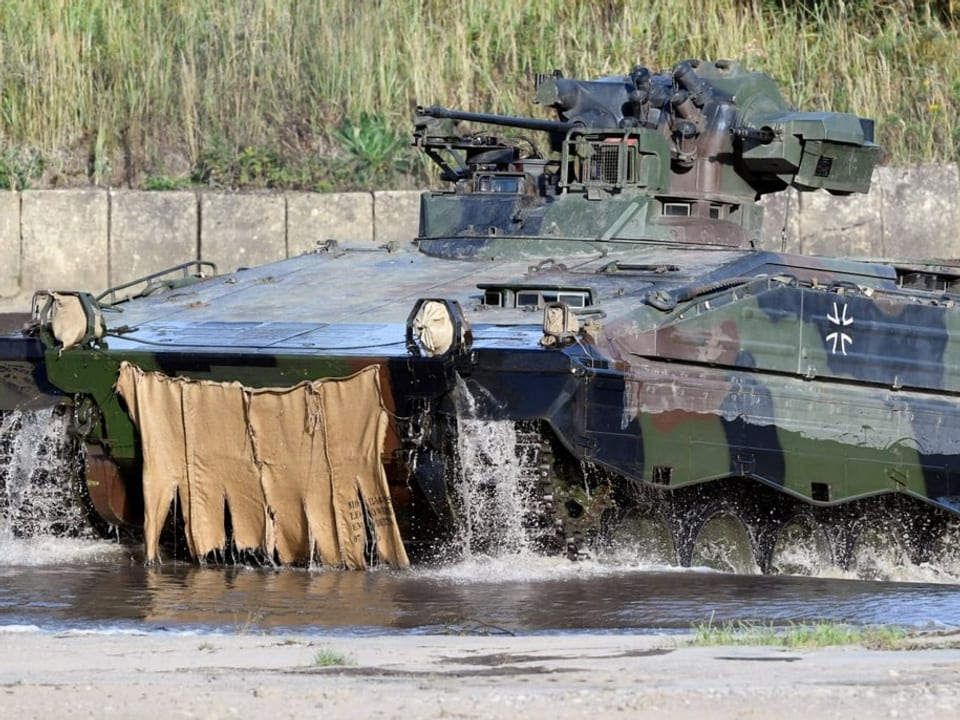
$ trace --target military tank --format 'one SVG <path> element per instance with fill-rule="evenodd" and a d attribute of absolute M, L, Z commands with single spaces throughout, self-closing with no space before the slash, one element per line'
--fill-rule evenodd
<path fill-rule="evenodd" d="M 952 550 L 960 503 L 960 375 L 957 371 L 960 271 L 946 265 L 791 255 L 773 250 L 763 235 L 761 197 L 791 188 L 844 195 L 867 192 L 879 153 L 872 121 L 845 113 L 795 111 L 769 77 L 731 62 L 688 61 L 662 73 L 639 67 L 622 76 L 580 81 L 555 73 L 536 76 L 536 103 L 555 112 L 551 119 L 417 107 L 413 144 L 437 164 L 443 188 L 422 194 L 418 237 L 409 245 L 363 246 L 331 240 L 306 255 L 226 274 L 194 262 L 96 294 L 79 291 L 38 291 L 29 329 L 4 339 L 6 411 L 31 403 L 61 407 L 85 461 L 77 476 L 79 494 L 97 525 L 143 529 L 149 559 L 172 545 L 196 558 L 250 557 L 357 567 L 432 556 L 473 523 L 497 530 L 517 516 L 525 543 L 543 552 L 580 556 L 622 543 L 680 565 L 709 565 L 739 572 L 792 572 L 798 550 L 845 567 L 867 568 L 878 544 L 905 561 L 933 561 Z M 468 452 L 466 438 L 502 437 L 504 453 Z"/>

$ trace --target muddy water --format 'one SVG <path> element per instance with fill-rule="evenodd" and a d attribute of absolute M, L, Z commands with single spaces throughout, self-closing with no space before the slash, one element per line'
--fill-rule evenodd
<path fill-rule="evenodd" d="M 346 633 L 353 634 L 392 632 L 560 633 L 586 631 L 637 632 L 684 631 L 699 623 L 745 620 L 784 624 L 818 619 L 863 624 L 894 624 L 927 629 L 960 627 L 960 584 L 919 567 L 904 572 L 905 580 L 877 582 L 841 577 L 741 576 L 699 570 L 673 569 L 613 558 L 576 563 L 521 554 L 469 560 L 440 567 L 422 567 L 403 572 L 384 570 L 361 572 L 211 568 L 172 564 L 150 569 L 130 560 L 128 552 L 108 543 L 70 540 L 0 540 L 0 625 L 51 630 L 185 631 Z"/>
<path fill-rule="evenodd" d="M 1 474 L 6 521 L 0 513 L 0 627 L 91 630 L 358 633 L 380 632 L 523 633 L 596 631 L 629 632 L 685 631 L 702 622 L 750 621 L 777 624 L 824 620 L 864 624 L 894 624 L 933 629 L 960 627 L 960 568 L 880 565 L 882 581 L 864 581 L 838 571 L 817 570 L 819 577 L 741 576 L 698 569 L 673 569 L 645 559 L 639 549 L 626 547 L 606 555 L 574 563 L 562 558 L 546 558 L 529 551 L 523 523 L 523 477 L 515 470 L 515 435 L 511 426 L 464 422 L 462 455 L 467 459 L 461 495 L 469 500 L 471 484 L 493 474 L 498 478 L 497 502 L 467 507 L 457 562 L 405 571 L 340 572 L 323 570 L 216 568 L 174 563 L 146 569 L 138 559 L 139 551 L 102 541 L 50 537 L 69 529 L 61 502 L 49 492 L 61 475 L 53 459 L 61 456 L 54 419 L 4 418 L 18 424 L 17 442 L 3 446 Z M 17 539 L 9 525 L 30 529 L 31 539 Z M 479 553 L 479 547 L 496 549 L 494 558 Z M 479 468 L 479 480 L 473 479 L 469 467 Z M 821 567 L 813 557 L 807 567 Z"/>

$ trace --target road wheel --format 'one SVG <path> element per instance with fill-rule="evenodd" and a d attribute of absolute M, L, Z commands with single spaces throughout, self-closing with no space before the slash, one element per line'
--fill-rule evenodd
<path fill-rule="evenodd" d="M 874 580 L 883 580 L 896 579 L 902 569 L 911 565 L 910 544 L 909 534 L 903 524 L 894 519 L 877 515 L 866 517 L 851 529 L 851 538 L 847 567 L 861 579 Z"/>
<path fill-rule="evenodd" d="M 661 512 L 654 510 L 645 512 L 642 508 L 634 506 L 618 512 L 613 518 L 606 521 L 603 536 L 607 551 L 622 558 L 626 557 L 656 564 L 678 565 L 677 547 L 671 525 L 667 519 Z"/>
<path fill-rule="evenodd" d="M 799 512 L 790 517 L 777 528 L 770 553 L 769 573 L 810 576 L 817 576 L 836 564 L 829 536 L 825 528 L 810 512 Z"/>
<path fill-rule="evenodd" d="M 724 507 L 703 513 L 703 519 L 694 533 L 690 550 L 689 566 L 694 567 L 705 567 L 737 574 L 756 574 L 761 572 L 756 560 L 754 543 L 749 528 L 737 512 L 731 508 Z"/>
<path fill-rule="evenodd" d="M 950 519 L 939 526 L 937 531 L 931 538 L 927 545 L 928 553 L 926 560 L 928 566 L 939 574 L 954 581 L 960 581 L 960 520 Z"/>

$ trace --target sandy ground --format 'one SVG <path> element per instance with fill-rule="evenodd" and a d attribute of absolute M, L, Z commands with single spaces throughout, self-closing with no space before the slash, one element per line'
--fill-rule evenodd
<path fill-rule="evenodd" d="M 796 651 L 759 647 L 687 647 L 673 637 L 606 635 L 531 637 L 394 636 L 349 638 L 259 635 L 189 636 L 1 632 L 0 713 L 8 718 L 271 718 L 335 717 L 420 718 L 528 718 L 635 717 L 699 718 L 942 718 L 955 716 L 960 700 L 960 649 L 877 651 L 851 647 Z M 347 664 L 329 667 L 318 665 L 318 655 L 344 660 Z"/>

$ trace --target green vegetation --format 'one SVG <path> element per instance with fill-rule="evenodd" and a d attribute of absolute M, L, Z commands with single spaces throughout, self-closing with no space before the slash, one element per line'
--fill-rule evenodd
<path fill-rule="evenodd" d="M 327 648 L 322 648 L 315 654 L 313 664 L 317 667 L 350 666 L 355 664 L 353 657 Z"/>
<path fill-rule="evenodd" d="M 21 190 L 29 187 L 31 181 L 38 179 L 43 171 L 44 161 L 40 153 L 36 149 L 30 150 L 11 148 L 3 148 L 0 152 L 0 189 L 11 190 Z"/>
<path fill-rule="evenodd" d="M 712 620 L 695 627 L 691 644 L 699 646 L 770 646 L 792 648 L 813 648 L 844 645 L 859 645 L 876 649 L 893 649 L 908 637 L 908 632 L 896 626 L 853 626 L 839 623 L 817 622 L 806 624 L 792 624 L 786 627 L 740 622 L 716 625 Z"/>
<path fill-rule="evenodd" d="M 658 70 L 690 57 L 735 59 L 772 74 L 797 106 L 852 111 L 874 118 L 890 164 L 954 161 L 960 142 L 960 79 L 954 67 L 960 52 L 960 1 L 940 0 L 544 0 L 534 3 L 494 0 L 452 4 L 444 0 L 320 0 L 316 2 L 225 0 L 43 0 L 0 5 L 0 186 L 15 187 L 88 184 L 177 187 L 191 183 L 221 187 L 278 187 L 320 189 L 402 188 L 425 182 L 427 172 L 408 147 L 411 113 L 416 103 L 439 103 L 466 109 L 529 114 L 532 73 L 560 68 L 570 77 L 625 73 L 637 62 Z"/>

